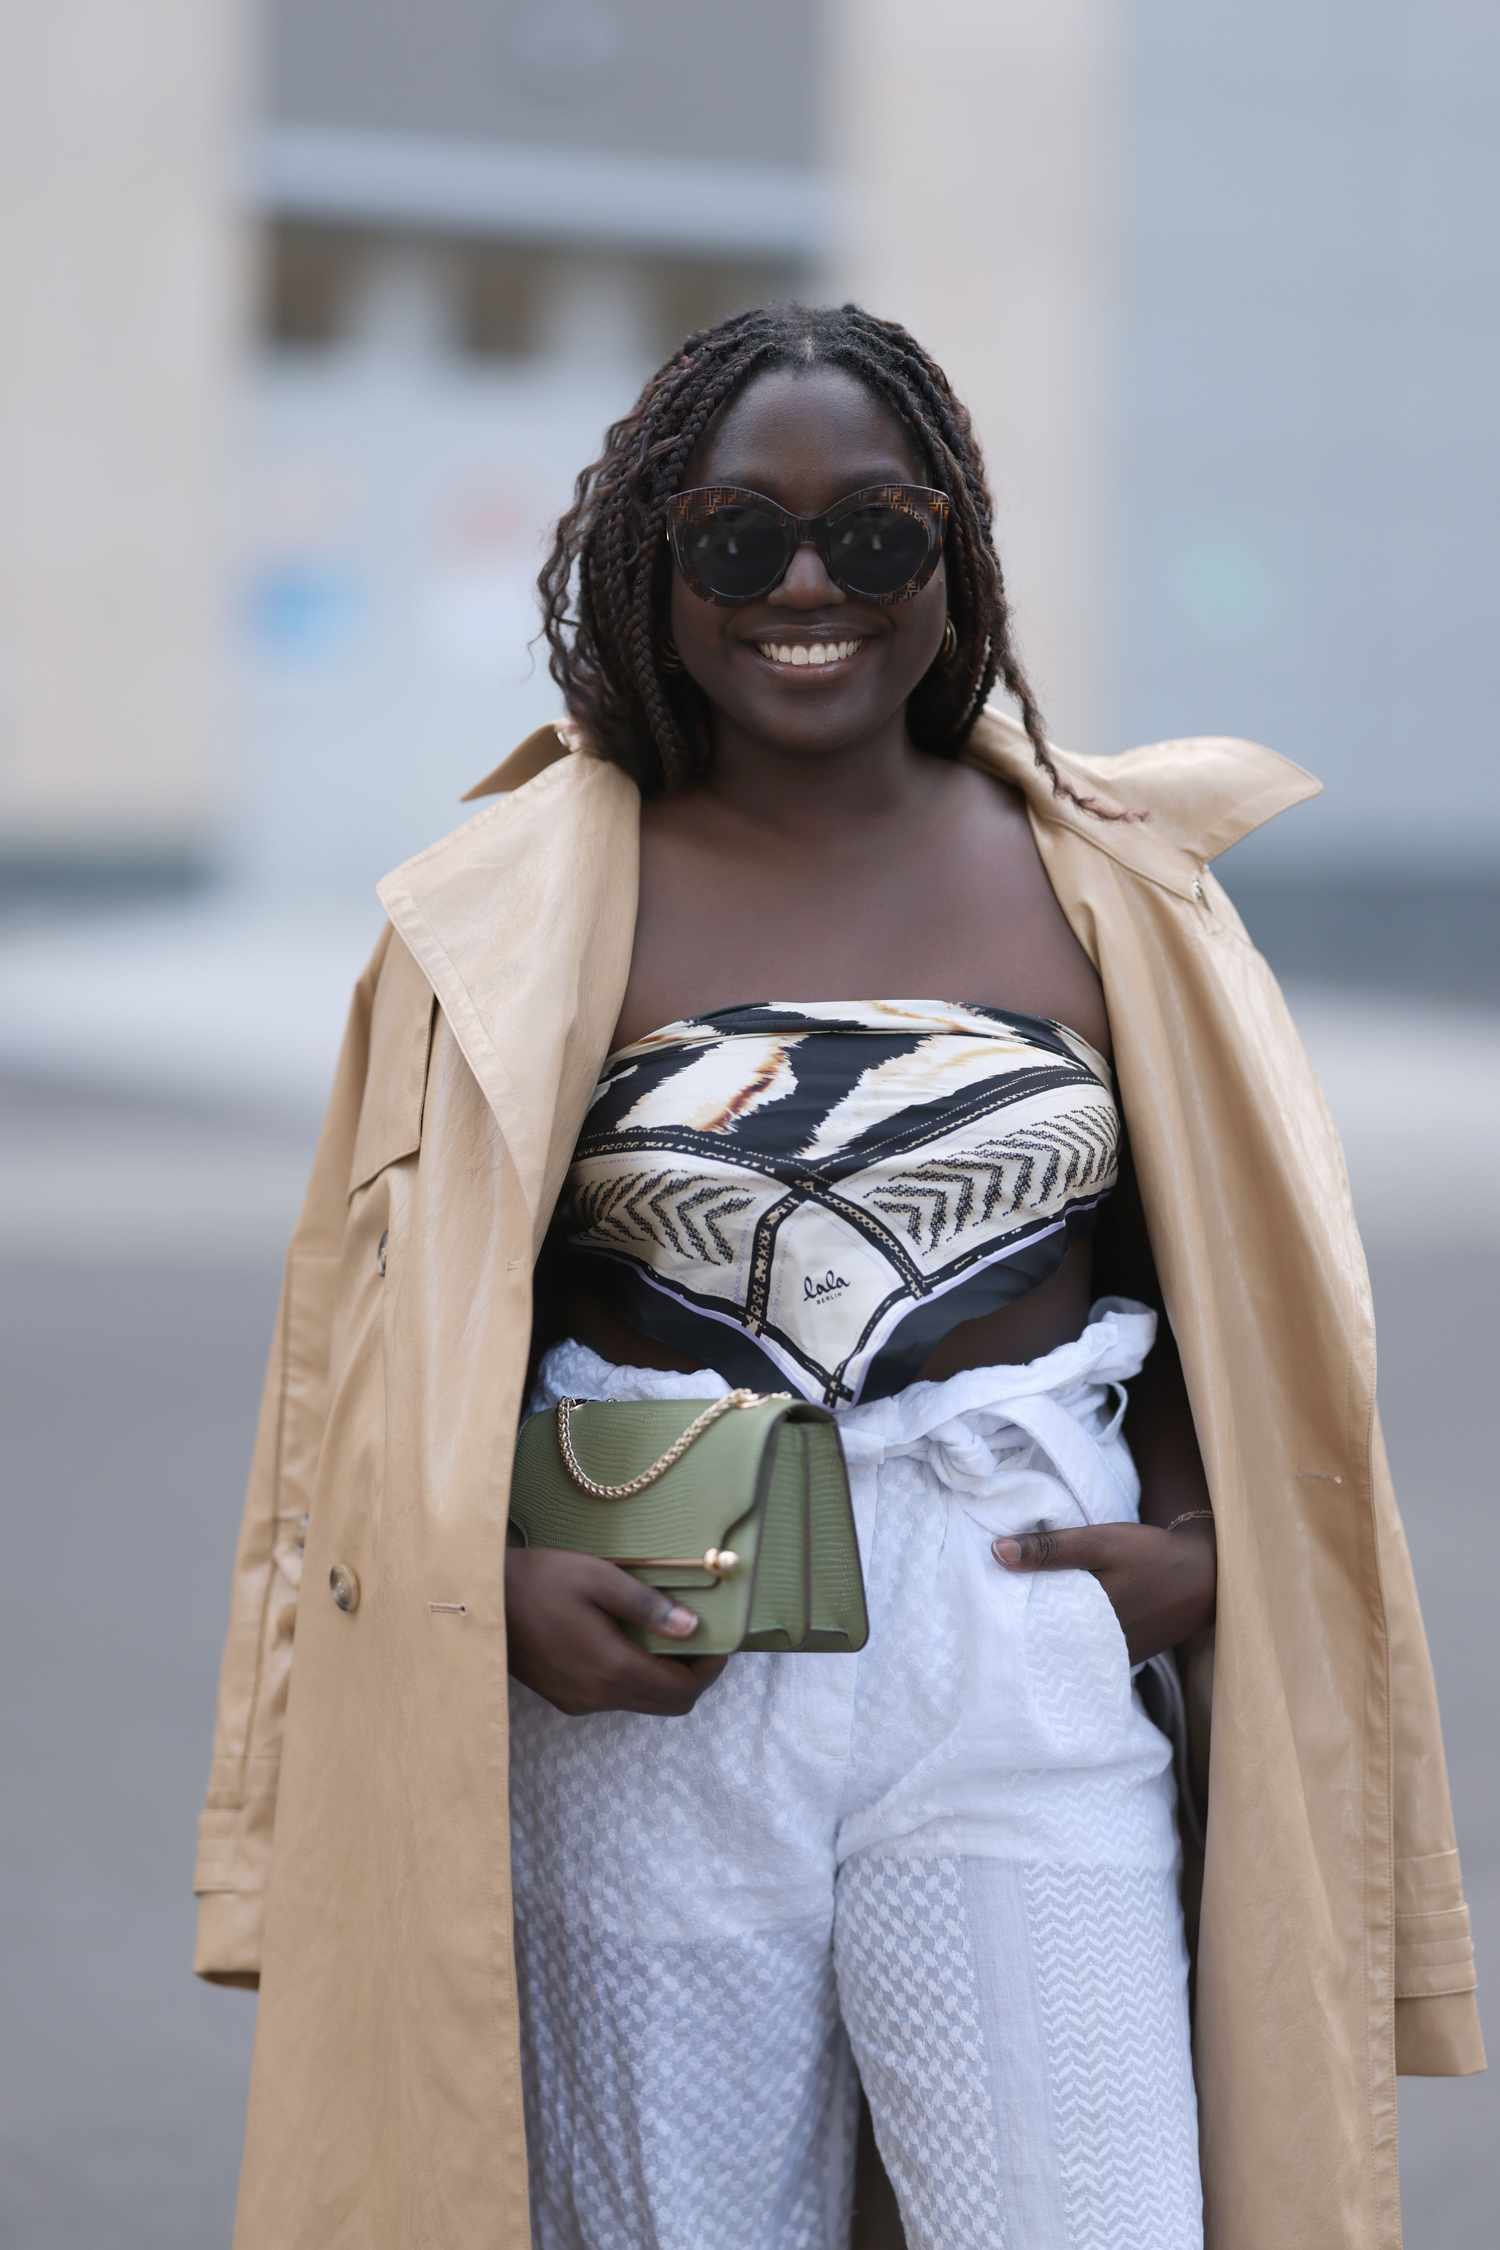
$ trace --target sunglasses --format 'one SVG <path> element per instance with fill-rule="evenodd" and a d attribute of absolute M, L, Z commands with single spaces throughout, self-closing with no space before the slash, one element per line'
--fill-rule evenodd
<path fill-rule="evenodd" d="M 678 492 L 669 501 L 667 535 L 676 564 L 690 588 L 703 599 L 722 604 L 746 603 L 767 595 L 783 578 L 800 544 L 814 545 L 831 580 L 846 593 L 878 604 L 912 597 L 929 580 L 941 556 L 950 503 L 945 493 L 915 485 L 877 485 L 852 493 L 821 514 L 800 518 L 751 488 L 712 486 Z"/>

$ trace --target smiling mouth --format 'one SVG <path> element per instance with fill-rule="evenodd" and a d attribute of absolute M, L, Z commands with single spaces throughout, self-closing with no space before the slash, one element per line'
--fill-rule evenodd
<path fill-rule="evenodd" d="M 759 640 L 752 644 L 762 658 L 779 669 L 801 671 L 825 671 L 833 667 L 841 667 L 853 659 L 865 644 L 863 636 L 821 641 L 789 641 Z"/>

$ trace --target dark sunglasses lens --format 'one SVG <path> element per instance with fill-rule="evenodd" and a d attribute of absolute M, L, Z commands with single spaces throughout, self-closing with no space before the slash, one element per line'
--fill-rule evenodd
<path fill-rule="evenodd" d="M 831 529 L 828 553 L 833 577 L 850 592 L 872 596 L 891 595 L 918 575 L 932 550 L 933 530 L 928 518 L 885 502 L 870 502 L 840 517 Z"/>
<path fill-rule="evenodd" d="M 723 599 L 747 599 L 768 590 L 783 573 L 788 555 L 788 538 L 781 519 L 770 510 L 752 503 L 728 502 L 701 518 L 686 523 L 678 533 L 678 552 L 688 580 Z"/>

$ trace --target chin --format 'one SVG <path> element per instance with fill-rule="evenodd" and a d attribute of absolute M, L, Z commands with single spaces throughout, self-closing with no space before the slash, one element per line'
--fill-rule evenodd
<path fill-rule="evenodd" d="M 794 688 L 786 694 L 773 687 L 767 695 L 709 699 L 716 717 L 741 733 L 781 753 L 813 755 L 834 753 L 880 734 L 905 712 L 906 696 L 893 703 L 887 695 L 875 699 L 854 682 L 827 690 Z"/>

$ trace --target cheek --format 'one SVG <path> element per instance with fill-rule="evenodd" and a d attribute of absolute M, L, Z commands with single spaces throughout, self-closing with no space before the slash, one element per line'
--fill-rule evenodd
<path fill-rule="evenodd" d="M 946 574 L 941 564 L 925 587 L 904 606 L 905 612 L 902 622 L 903 635 L 921 672 L 939 656 L 948 612 Z"/>
<path fill-rule="evenodd" d="M 723 621 L 727 613 L 721 606 L 701 599 L 674 572 L 669 603 L 669 617 L 671 636 L 688 668 L 696 669 L 696 661 L 709 657 L 721 636 Z"/>

